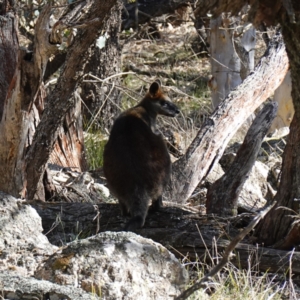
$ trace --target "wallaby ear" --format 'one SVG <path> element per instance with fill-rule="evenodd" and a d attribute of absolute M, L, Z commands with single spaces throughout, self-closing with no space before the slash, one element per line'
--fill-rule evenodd
<path fill-rule="evenodd" d="M 151 96 L 155 96 L 159 90 L 160 88 L 160 81 L 156 80 L 158 81 L 153 82 L 150 87 L 149 90 L 149 94 L 150 92 Z"/>
<path fill-rule="evenodd" d="M 158 83 L 159 87 L 163 86 L 162 85 L 162 83 L 160 79 L 156 79 L 155 82 Z"/>

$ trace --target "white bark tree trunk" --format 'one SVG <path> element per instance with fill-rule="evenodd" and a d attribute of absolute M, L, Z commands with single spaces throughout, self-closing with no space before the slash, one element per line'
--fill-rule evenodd
<path fill-rule="evenodd" d="M 293 117 L 294 113 L 294 108 L 291 93 L 292 87 L 290 70 L 286 75 L 281 85 L 275 91 L 273 100 L 278 103 L 278 113 L 272 124 L 270 129 L 269 132 L 273 132 L 283 127 L 289 127 Z"/>
<path fill-rule="evenodd" d="M 209 82 L 209 86 L 212 92 L 212 105 L 214 109 L 221 101 L 225 99 L 229 92 L 241 83 L 254 68 L 254 49 L 256 40 L 254 27 L 248 23 L 242 22 L 240 17 L 229 18 L 227 14 L 223 14 L 215 19 L 211 19 L 210 45 L 211 65 L 212 77 Z"/>

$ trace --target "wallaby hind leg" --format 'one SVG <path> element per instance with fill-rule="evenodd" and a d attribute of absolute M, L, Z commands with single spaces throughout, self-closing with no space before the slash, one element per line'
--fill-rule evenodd
<path fill-rule="evenodd" d="M 162 206 L 163 208 L 162 200 L 162 196 L 159 196 L 157 199 L 153 200 L 152 201 L 152 205 L 150 207 L 149 211 L 154 212 L 159 211 Z"/>
<path fill-rule="evenodd" d="M 125 226 L 124 230 L 127 231 L 134 231 L 139 228 L 143 227 L 146 217 L 148 209 L 149 201 L 148 197 L 144 196 L 143 197 L 139 197 L 133 196 L 135 198 L 130 200 L 132 200 L 130 210 L 131 218 Z"/>
<path fill-rule="evenodd" d="M 130 216 L 130 214 L 126 205 L 123 203 L 119 201 L 120 208 L 121 210 L 122 216 L 127 217 L 125 216 Z"/>

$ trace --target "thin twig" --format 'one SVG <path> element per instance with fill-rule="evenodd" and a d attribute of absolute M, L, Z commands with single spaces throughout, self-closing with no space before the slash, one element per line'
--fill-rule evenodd
<path fill-rule="evenodd" d="M 93 124 L 96 119 L 102 110 L 102 109 L 109 98 L 109 97 L 112 92 L 114 88 L 114 85 L 113 85 L 110 90 L 108 94 L 107 93 L 106 97 L 101 106 L 98 110 L 96 114 L 95 114 L 90 122 L 86 131 L 88 132 L 90 128 Z"/>
<path fill-rule="evenodd" d="M 103 83 L 115 77 L 126 75 L 132 74 L 136 74 L 133 72 L 122 72 L 115 74 L 108 77 L 104 79 L 100 79 L 100 78 L 95 76 L 91 74 L 90 73 L 85 75 L 85 76 L 89 76 Z"/>
<path fill-rule="evenodd" d="M 293 248 L 293 249 L 290 256 L 289 263 L 289 283 L 290 289 L 293 291 L 291 291 L 293 294 L 294 295 L 296 294 L 293 283 L 292 278 L 292 258 L 295 251 L 295 248 Z"/>
<path fill-rule="evenodd" d="M 198 224 L 196 224 L 196 227 L 201 239 L 203 244 L 210 259 L 212 263 L 213 265 L 214 263 L 214 261 L 206 244 L 204 239 L 198 226 Z"/>

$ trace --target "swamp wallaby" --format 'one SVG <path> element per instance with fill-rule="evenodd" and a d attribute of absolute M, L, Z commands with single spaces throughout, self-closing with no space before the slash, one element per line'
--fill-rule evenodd
<path fill-rule="evenodd" d="M 158 210 L 162 205 L 162 195 L 163 191 L 170 179 L 171 167 L 171 161 L 167 148 L 163 139 L 156 129 L 156 121 L 157 115 L 162 115 L 173 117 L 179 113 L 179 110 L 162 91 L 159 82 L 152 83 L 148 92 L 139 104 L 122 113 L 115 121 L 112 128 L 108 142 L 105 147 L 104 152 L 104 173 L 107 179 L 108 186 L 112 194 L 118 199 L 123 215 L 130 215 L 131 218 L 125 227 L 125 230 L 133 231 L 138 228 L 143 227 L 150 202 L 152 199 L 152 210 Z"/>

